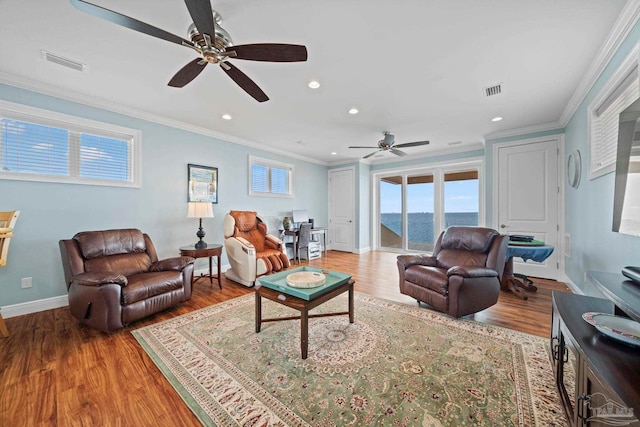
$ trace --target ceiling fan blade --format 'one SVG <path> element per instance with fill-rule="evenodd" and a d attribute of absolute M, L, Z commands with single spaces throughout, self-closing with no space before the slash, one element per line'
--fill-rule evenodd
<path fill-rule="evenodd" d="M 77 9 L 84 12 L 113 23 L 145 34 L 171 42 L 181 45 L 187 45 L 193 47 L 193 43 L 187 40 L 168 32 L 143 22 L 127 16 L 82 0 L 71 0 L 72 5 Z"/>
<path fill-rule="evenodd" d="M 402 151 L 398 150 L 394 148 L 390 148 L 389 151 L 398 156 L 406 156 L 407 154 Z"/>
<path fill-rule="evenodd" d="M 186 65 L 175 74 L 167 85 L 174 87 L 180 88 L 191 82 L 196 77 L 203 71 L 205 67 L 208 63 L 203 61 L 201 58 L 197 58 Z"/>
<path fill-rule="evenodd" d="M 380 151 L 375 151 L 363 157 L 362 159 L 366 159 L 378 153 Z"/>
<path fill-rule="evenodd" d="M 370 149 L 373 148 L 378 148 L 374 146 L 350 146 L 347 148 L 357 148 L 355 149 L 362 148 Z"/>
<path fill-rule="evenodd" d="M 264 102 L 269 100 L 268 96 L 259 88 L 255 82 L 237 68 L 228 62 L 222 62 L 221 67 L 229 77 L 230 77 L 244 90 L 255 99 L 259 102 Z"/>
<path fill-rule="evenodd" d="M 263 43 L 261 44 L 251 44 L 231 46 L 225 49 L 226 53 L 230 53 L 230 57 L 247 60 L 274 62 L 298 62 L 307 60 L 307 50 L 305 46 L 300 45 L 269 43 Z"/>
<path fill-rule="evenodd" d="M 197 29 L 200 34 L 207 34 L 213 38 L 215 35 L 215 25 L 210 0 L 185 0 L 185 3 L 188 9 L 190 15 Z"/>
<path fill-rule="evenodd" d="M 394 144 L 394 148 L 402 148 L 419 146 L 426 145 L 430 143 L 429 141 L 418 141 L 414 142 L 406 143 L 395 145 Z"/>

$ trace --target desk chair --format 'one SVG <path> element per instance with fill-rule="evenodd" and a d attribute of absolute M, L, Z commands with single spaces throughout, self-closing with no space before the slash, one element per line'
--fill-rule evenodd
<path fill-rule="evenodd" d="M 300 254 L 301 249 L 305 249 L 307 254 L 307 259 L 309 259 L 309 246 L 311 239 L 311 223 L 301 223 L 297 235 L 293 237 L 296 239 L 296 249 L 294 252 L 294 262 L 296 259 L 299 264 L 301 259 Z M 289 247 L 293 247 L 293 242 L 285 244 Z"/>
<path fill-rule="evenodd" d="M 17 221 L 20 211 L 10 211 L 6 212 L 0 212 L 0 266 L 6 266 L 10 240 L 13 236 L 13 230 Z M 1 313 L 0 314 L 0 334 L 4 337 L 9 336 L 9 333 Z"/>

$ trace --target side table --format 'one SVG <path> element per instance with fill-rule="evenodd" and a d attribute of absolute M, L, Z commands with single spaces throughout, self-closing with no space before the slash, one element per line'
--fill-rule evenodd
<path fill-rule="evenodd" d="M 553 253 L 554 247 L 545 244 L 541 242 L 529 244 L 515 244 L 511 241 L 507 248 L 506 260 L 503 275 L 501 282 L 501 289 L 504 291 L 510 291 L 523 300 L 527 300 L 528 296 L 525 291 L 536 292 L 538 288 L 525 276 L 514 273 L 513 258 L 518 257 L 522 258 L 525 262 L 530 259 L 536 262 L 542 262 Z"/>
<path fill-rule="evenodd" d="M 192 284 L 202 278 L 209 277 L 211 285 L 213 285 L 213 281 L 212 260 L 214 256 L 217 257 L 217 278 L 220 289 L 222 289 L 221 282 L 221 264 L 222 244 L 209 244 L 207 248 L 201 249 L 196 249 L 195 245 L 191 245 L 180 247 L 180 256 L 187 256 L 195 258 L 209 258 L 209 276 L 203 275 L 193 279 Z"/>

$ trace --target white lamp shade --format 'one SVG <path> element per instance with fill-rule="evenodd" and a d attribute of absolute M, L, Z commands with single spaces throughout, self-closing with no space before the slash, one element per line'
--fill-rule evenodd
<path fill-rule="evenodd" d="M 211 202 L 188 202 L 188 218 L 205 218 L 214 217 L 212 206 Z"/>

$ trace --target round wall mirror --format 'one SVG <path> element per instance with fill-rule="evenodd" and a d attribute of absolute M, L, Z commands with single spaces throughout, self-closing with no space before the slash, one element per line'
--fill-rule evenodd
<path fill-rule="evenodd" d="M 581 175 L 581 156 L 579 150 L 576 150 L 569 154 L 567 164 L 567 174 L 568 182 L 571 187 L 576 188 L 579 186 Z"/>

